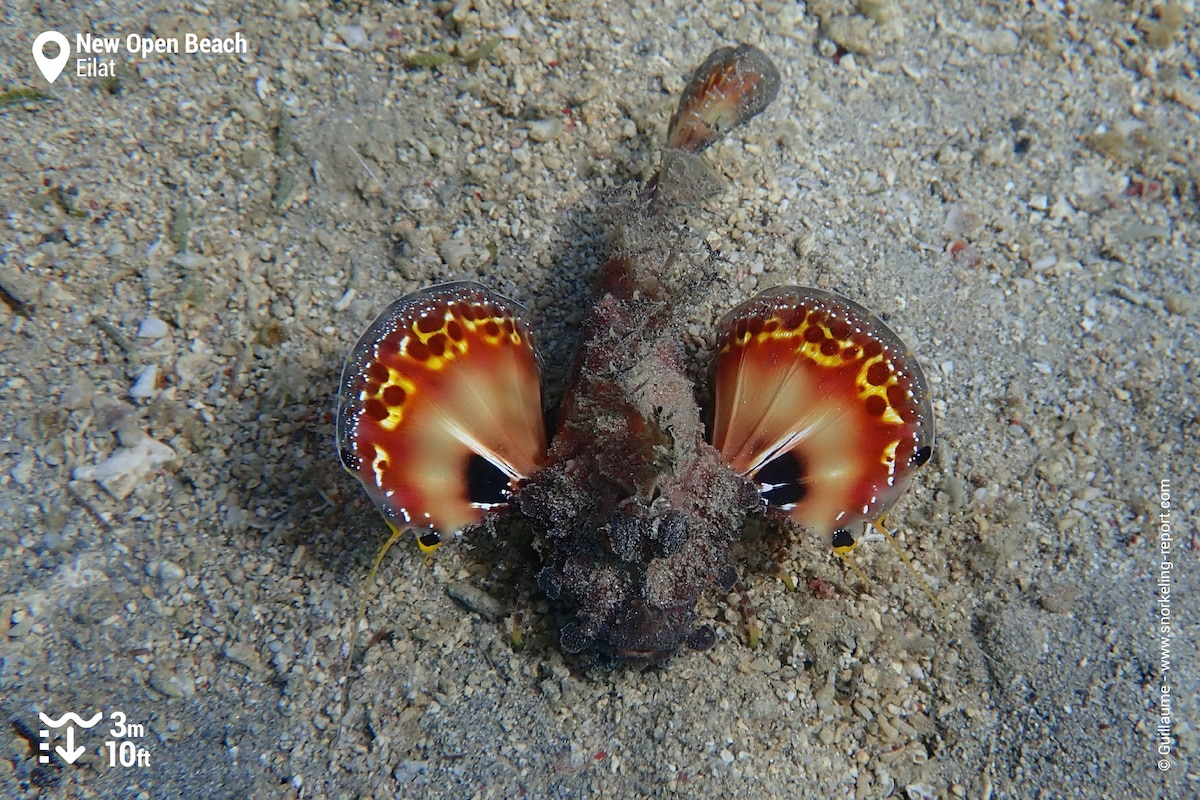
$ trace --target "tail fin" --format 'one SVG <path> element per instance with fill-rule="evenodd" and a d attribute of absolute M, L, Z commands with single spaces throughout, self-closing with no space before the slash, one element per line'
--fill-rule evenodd
<path fill-rule="evenodd" d="M 728 47 L 715 50 L 693 74 L 669 125 L 667 145 L 659 171 L 648 182 L 640 197 L 652 213 L 659 214 L 672 207 L 691 205 L 718 190 L 716 182 L 696 156 L 731 130 L 754 117 L 772 102 L 780 88 L 780 74 L 766 53 L 751 45 L 742 44 L 735 48 Z"/>
<path fill-rule="evenodd" d="M 722 48 L 713 52 L 692 76 L 669 127 L 667 147 L 691 153 L 699 153 L 734 128 L 752 118 L 766 108 L 776 96 L 780 83 L 779 72 L 768 56 L 761 50 L 749 44 L 742 44 L 735 48 Z"/>

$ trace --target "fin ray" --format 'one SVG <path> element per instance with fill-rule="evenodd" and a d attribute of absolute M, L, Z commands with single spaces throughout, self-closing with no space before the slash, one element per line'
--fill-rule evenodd
<path fill-rule="evenodd" d="M 473 282 L 438 285 L 400 298 L 383 311 L 352 350 L 343 370 L 337 418 L 338 449 L 344 466 L 360 480 L 391 525 L 448 533 L 479 523 L 497 503 L 472 498 L 468 472 L 473 455 L 481 457 L 505 474 L 512 489 L 539 466 L 546 452 L 538 360 L 520 306 Z"/>
<path fill-rule="evenodd" d="M 790 286 L 768 290 L 735 309 L 722 320 L 714 369 L 714 412 L 712 440 L 728 467 L 753 480 L 766 468 L 773 480 L 762 484 L 762 493 L 797 499 L 777 508 L 801 526 L 827 534 L 858 521 L 876 519 L 904 492 L 916 469 L 927 460 L 933 440 L 933 416 L 927 384 L 913 354 L 883 322 L 861 306 L 836 294 L 809 288 Z M 786 453 L 796 456 L 787 469 L 767 469 Z"/>

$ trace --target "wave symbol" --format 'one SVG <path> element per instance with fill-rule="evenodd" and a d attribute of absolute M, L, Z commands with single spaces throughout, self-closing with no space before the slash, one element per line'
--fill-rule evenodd
<path fill-rule="evenodd" d="M 89 721 L 85 722 L 81 717 L 71 711 L 64 714 L 57 720 L 39 712 L 39 716 L 43 724 L 53 728 L 58 728 L 69 722 L 86 729 L 95 725 L 103 718 L 103 713 L 99 712 Z"/>

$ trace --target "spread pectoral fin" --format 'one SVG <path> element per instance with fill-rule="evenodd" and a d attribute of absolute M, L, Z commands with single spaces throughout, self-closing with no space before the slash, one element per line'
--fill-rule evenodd
<path fill-rule="evenodd" d="M 838 295 L 815 289 L 791 286 L 768 290 L 730 312 L 721 322 L 714 368 L 714 411 L 712 442 L 730 468 L 757 483 L 766 502 L 802 526 L 827 534 L 856 522 L 876 518 L 896 500 L 912 480 L 914 471 L 929 458 L 933 441 L 933 417 L 928 388 L 914 355 L 882 321 L 859 305 Z"/>
<path fill-rule="evenodd" d="M 341 462 L 365 487 L 393 527 L 418 529 L 424 550 L 436 547 L 438 533 L 457 531 L 481 521 L 489 510 L 505 507 L 518 483 L 534 471 L 546 454 L 546 435 L 542 416 L 539 365 L 521 307 L 478 284 L 465 282 L 436 286 L 399 298 L 378 317 L 351 351 L 343 370 L 337 417 L 337 436 Z"/>

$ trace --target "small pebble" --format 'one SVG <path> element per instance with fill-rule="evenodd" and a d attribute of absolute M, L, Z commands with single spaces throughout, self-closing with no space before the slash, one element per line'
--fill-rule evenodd
<path fill-rule="evenodd" d="M 165 670 L 156 669 L 151 672 L 148 681 L 151 688 L 163 695 L 172 699 L 179 699 L 185 697 L 185 692 L 181 687 L 179 681 L 175 675 Z"/>
<path fill-rule="evenodd" d="M 539 120 L 532 123 L 529 128 L 529 138 L 537 142 L 547 142 L 557 137 L 564 127 L 562 120 L 554 118 Z"/>
<path fill-rule="evenodd" d="M 157 563 L 155 571 L 156 575 L 160 582 L 166 585 L 177 583 L 183 580 L 186 574 L 184 569 L 179 565 L 170 561 L 161 561 Z"/>
<path fill-rule="evenodd" d="M 160 339 L 168 333 L 168 326 L 164 321 L 156 317 L 148 317 L 139 324 L 137 335 L 139 338 Z"/>
<path fill-rule="evenodd" d="M 1019 47 L 1019 36 L 1014 32 L 1007 29 L 999 29 L 987 33 L 979 39 L 978 44 L 981 51 L 988 54 L 1005 55 L 1015 53 Z"/>
<path fill-rule="evenodd" d="M 76 467 L 72 473 L 72 479 L 95 481 L 117 499 L 124 499 L 151 473 L 163 464 L 175 458 L 175 451 L 170 447 L 145 435 L 134 447 L 120 447 L 100 464 Z"/>
<path fill-rule="evenodd" d="M 412 782 L 417 776 L 426 774 L 428 767 L 428 762 L 421 760 L 401 760 L 393 770 L 393 778 L 401 785 L 406 785 Z"/>
<path fill-rule="evenodd" d="M 111 432 L 118 429 L 129 416 L 136 414 L 135 410 L 130 406 L 113 398 L 102 395 L 94 399 L 95 417 L 94 424 L 99 432 Z"/>
<path fill-rule="evenodd" d="M 937 791 L 932 786 L 925 784 L 913 784 L 906 786 L 905 790 L 909 800 L 935 800 L 937 797 Z"/>
<path fill-rule="evenodd" d="M 461 581 L 454 581 L 446 585 L 446 592 L 450 597 L 469 609 L 492 621 L 496 620 L 506 613 L 506 608 L 504 604 L 481 589 L 471 584 Z"/>
<path fill-rule="evenodd" d="M 356 295 L 356 291 L 353 287 L 349 287 L 345 292 L 340 299 L 335 302 L 332 309 L 337 312 L 341 312 L 346 310 L 354 300 Z"/>
<path fill-rule="evenodd" d="M 1058 264 L 1058 257 L 1054 254 L 1049 254 L 1040 258 L 1031 265 L 1034 272 L 1043 272 Z"/>
<path fill-rule="evenodd" d="M 367 42 L 368 38 L 366 33 L 363 27 L 356 25 L 338 26 L 335 31 L 349 49 L 356 49 L 361 47 Z"/>
<path fill-rule="evenodd" d="M 25 486 L 30 485 L 35 461 L 33 454 L 27 453 L 10 472 L 11 477 L 18 483 Z"/>
<path fill-rule="evenodd" d="M 132 448 L 137 446 L 145 436 L 144 432 L 141 428 L 135 415 L 128 415 L 121 420 L 114 430 L 119 444 L 124 447 L 128 448 Z"/>
<path fill-rule="evenodd" d="M 12 639 L 21 639 L 28 635 L 32 630 L 34 623 L 34 617 L 28 617 L 11 626 L 6 635 Z"/>
<path fill-rule="evenodd" d="M 209 260 L 203 256 L 195 253 L 188 253 L 178 253 L 171 258 L 172 263 L 185 269 L 196 269 L 209 263 Z"/>
<path fill-rule="evenodd" d="M 257 652 L 253 649 L 245 645 L 235 643 L 230 645 L 225 649 L 224 654 L 227 659 L 248 668 L 254 672 L 261 672 L 263 668 L 262 662 Z"/>
<path fill-rule="evenodd" d="M 447 266 L 454 269 L 459 268 L 471 255 L 471 247 L 465 239 L 459 238 L 451 238 L 443 241 L 437 247 L 439 254 Z"/>
<path fill-rule="evenodd" d="M 71 383 L 63 393 L 60 399 L 61 406 L 68 410 L 78 410 L 90 406 L 95 395 L 95 385 L 86 377 L 80 377 Z"/>
<path fill-rule="evenodd" d="M 129 392 L 130 396 L 136 399 L 146 399 L 154 396 L 157 392 L 157 366 L 154 364 L 150 364 L 143 369 L 137 380 Z"/>
<path fill-rule="evenodd" d="M 957 203 L 950 208 L 942 228 L 950 237 L 955 238 L 969 235 L 977 231 L 982 226 L 982 221 L 978 214 L 961 204 Z"/>
<path fill-rule="evenodd" d="M 1197 304 L 1194 299 L 1183 293 L 1177 293 L 1173 294 L 1167 294 L 1163 299 L 1164 305 L 1169 312 L 1178 315 L 1183 315 L 1191 313 L 1196 309 Z"/>

